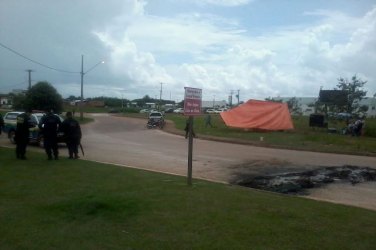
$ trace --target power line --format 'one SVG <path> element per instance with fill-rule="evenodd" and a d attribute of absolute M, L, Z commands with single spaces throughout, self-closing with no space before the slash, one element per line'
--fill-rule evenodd
<path fill-rule="evenodd" d="M 0 46 L 8 50 L 21 57 L 34 63 L 49 69 L 54 70 L 59 72 L 75 74 L 81 73 L 79 72 L 69 71 L 55 68 L 51 67 L 34 60 L 29 58 L 18 52 L 12 49 L 1 43 L 0 42 Z"/>

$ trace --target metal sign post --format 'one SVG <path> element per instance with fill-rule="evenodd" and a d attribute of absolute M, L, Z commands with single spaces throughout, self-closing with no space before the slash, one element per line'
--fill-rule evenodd
<path fill-rule="evenodd" d="M 187 183 L 190 187 L 192 184 L 192 174 L 193 166 L 192 168 L 193 156 L 193 120 L 194 122 L 193 116 L 196 115 L 200 115 L 201 113 L 202 94 L 202 90 L 201 89 L 185 87 L 184 110 L 184 114 L 185 116 L 189 116 L 188 125 L 187 123 L 189 136 L 188 149 L 188 166 Z"/>

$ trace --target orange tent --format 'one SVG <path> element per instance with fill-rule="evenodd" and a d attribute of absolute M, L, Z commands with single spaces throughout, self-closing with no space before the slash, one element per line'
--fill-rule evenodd
<path fill-rule="evenodd" d="M 289 111 L 286 103 L 282 103 L 265 101 L 254 100 L 250 100 L 245 103 L 226 112 L 221 112 L 220 114 L 226 125 L 230 127 L 269 130 L 283 130 L 294 129 L 293 125 Z"/>

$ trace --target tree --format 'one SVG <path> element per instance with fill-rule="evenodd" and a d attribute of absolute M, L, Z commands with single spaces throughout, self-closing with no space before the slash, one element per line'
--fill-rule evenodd
<path fill-rule="evenodd" d="M 14 94 L 12 93 L 9 95 L 12 99 L 12 105 L 15 110 L 25 110 L 27 108 L 26 103 L 26 98 L 25 94 L 22 93 L 18 94 Z"/>
<path fill-rule="evenodd" d="M 265 101 L 275 102 L 282 103 L 283 102 L 282 99 L 278 99 L 271 97 L 267 97 L 269 98 L 265 98 Z"/>
<path fill-rule="evenodd" d="M 26 94 L 26 98 L 25 102 L 26 106 L 25 108 L 29 108 L 33 109 L 46 111 L 48 110 L 52 110 L 56 113 L 61 113 L 63 109 L 63 100 L 61 96 L 57 91 L 50 83 L 43 81 L 44 82 L 39 82 L 32 86 Z"/>
<path fill-rule="evenodd" d="M 295 97 L 292 98 L 287 101 L 288 108 L 291 114 L 302 114 L 301 108 L 301 104 L 300 106 L 298 99 Z"/>
<path fill-rule="evenodd" d="M 360 101 L 365 97 L 367 92 L 362 89 L 367 82 L 368 81 L 363 81 L 355 75 L 351 78 L 351 82 L 347 79 L 342 78 L 342 77 L 338 79 L 338 83 L 337 86 L 340 90 L 347 91 L 348 93 L 348 100 L 347 105 L 344 107 L 347 113 L 359 113 L 360 111 Z"/>

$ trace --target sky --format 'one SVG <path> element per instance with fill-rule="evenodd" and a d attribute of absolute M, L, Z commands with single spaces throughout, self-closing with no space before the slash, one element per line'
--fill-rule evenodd
<path fill-rule="evenodd" d="M 354 75 L 367 82 L 364 88 L 369 96 L 373 96 L 376 92 L 376 0 L 318 0 L 312 1 L 288 0 L 77 0 L 52 1 L 48 0 L 0 0 L 0 93 L 8 93 L 14 89 L 26 89 L 28 85 L 28 70 L 32 69 L 31 76 L 32 84 L 41 81 L 48 81 L 64 97 L 81 95 L 81 65 L 83 57 L 83 76 L 84 98 L 101 96 L 134 99 L 148 95 L 153 98 L 178 101 L 184 100 L 184 87 L 202 88 L 203 100 L 227 100 L 232 92 L 234 97 L 239 92 L 240 101 L 251 99 L 262 100 L 269 97 L 317 97 L 320 89 L 334 89 L 340 77 L 350 79 Z"/>

